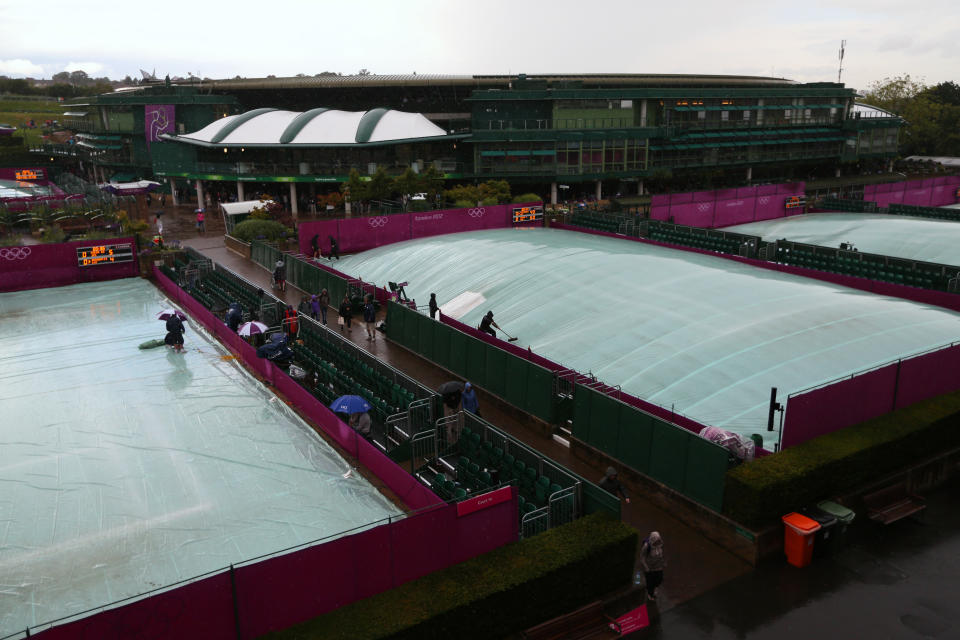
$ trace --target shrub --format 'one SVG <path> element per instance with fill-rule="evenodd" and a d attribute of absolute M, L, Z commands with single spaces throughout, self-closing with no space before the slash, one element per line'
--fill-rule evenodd
<path fill-rule="evenodd" d="M 475 206 L 476 201 L 462 200 L 463 199 L 454 201 L 454 208 L 471 208 Z"/>
<path fill-rule="evenodd" d="M 486 206 L 494 206 L 498 204 L 499 204 L 499 202 L 497 198 L 485 198 L 481 200 L 481 205 Z"/>
<path fill-rule="evenodd" d="M 730 470 L 726 475 L 724 514 L 745 526 L 757 528 L 773 523 L 782 515 L 842 492 L 854 489 L 877 477 L 894 472 L 912 461 L 928 457 L 934 452 L 960 447 L 960 391 L 920 402 L 877 418 L 811 440 Z"/>
<path fill-rule="evenodd" d="M 234 229 L 232 236 L 244 242 L 248 243 L 255 239 L 261 238 L 268 241 L 275 241 L 284 237 L 288 229 L 280 223 L 272 220 L 247 219 L 237 225 Z"/>
<path fill-rule="evenodd" d="M 264 636 L 271 639 L 318 638 L 341 640 L 386 638 L 420 640 L 424 638 L 500 638 L 576 608 L 629 583 L 633 571 L 638 537 L 636 531 L 605 513 L 596 513 L 519 542 L 514 543 L 364 600 L 352 604 L 286 630 Z"/>
<path fill-rule="evenodd" d="M 542 200 L 538 194 L 532 193 L 525 193 L 514 197 L 511 202 L 515 203 L 538 202 Z"/>

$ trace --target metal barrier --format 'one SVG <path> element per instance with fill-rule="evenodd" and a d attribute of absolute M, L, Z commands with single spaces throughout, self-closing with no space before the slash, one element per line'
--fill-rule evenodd
<path fill-rule="evenodd" d="M 543 507 L 524 514 L 521 519 L 520 534 L 520 539 L 525 539 L 546 531 L 551 527 L 550 516 L 550 507 Z"/>
<path fill-rule="evenodd" d="M 578 487 L 568 487 L 552 493 L 549 495 L 549 526 L 554 527 L 571 522 L 576 518 L 580 510 L 577 501 L 577 493 Z"/>
<path fill-rule="evenodd" d="M 410 438 L 411 450 L 411 463 L 410 471 L 413 476 L 420 470 L 428 466 L 430 463 L 438 458 L 438 451 L 437 432 L 434 430 L 430 430 L 417 433 Z"/>
<path fill-rule="evenodd" d="M 457 452 L 456 446 L 461 436 L 464 423 L 463 416 L 463 412 L 459 412 L 451 416 L 448 416 L 436 421 L 436 431 L 438 439 L 441 443 L 439 457 L 453 454 Z"/>

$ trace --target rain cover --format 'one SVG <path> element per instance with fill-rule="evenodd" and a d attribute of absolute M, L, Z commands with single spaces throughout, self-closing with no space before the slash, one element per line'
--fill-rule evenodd
<path fill-rule="evenodd" d="M 408 281 L 407 294 L 423 306 L 434 291 L 441 306 L 467 292 L 485 299 L 458 318 L 474 327 L 488 310 L 494 311 L 496 322 L 522 345 L 566 367 L 596 374 L 600 380 L 702 422 L 744 435 L 759 433 L 775 442 L 775 435 L 765 432 L 771 387 L 778 387 L 781 402 L 789 393 L 953 341 L 960 335 L 960 315 L 936 307 L 868 293 L 820 281 L 758 268 L 717 257 L 607 237 L 553 229 L 502 229 L 447 235 L 398 243 L 341 259 L 337 269 L 370 282 Z"/>
<path fill-rule="evenodd" d="M 0 294 L 0 632 L 0 638 L 33 625 L 110 603 L 241 561 L 362 526 L 400 512 L 357 473 L 342 477 L 351 468 L 313 430 L 244 370 L 224 350 L 187 320 L 184 355 L 165 348 L 138 350 L 139 343 L 164 335 L 164 323 L 154 316 L 171 303 L 144 279 L 127 280 Z"/>

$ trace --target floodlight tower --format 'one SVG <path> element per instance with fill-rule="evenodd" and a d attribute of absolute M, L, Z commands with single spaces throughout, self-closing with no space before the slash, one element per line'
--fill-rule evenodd
<path fill-rule="evenodd" d="M 842 68 L 845 51 L 846 40 L 842 40 L 841 45 L 839 51 L 839 60 L 838 79 L 838 83 L 842 82 L 841 81 Z"/>

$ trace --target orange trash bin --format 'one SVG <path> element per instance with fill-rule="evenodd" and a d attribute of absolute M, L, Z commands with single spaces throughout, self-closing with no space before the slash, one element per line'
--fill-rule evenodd
<path fill-rule="evenodd" d="M 798 513 L 791 513 L 781 517 L 784 524 L 784 550 L 789 564 L 798 567 L 805 567 L 810 564 L 812 558 L 815 534 L 822 526 L 814 520 Z"/>

